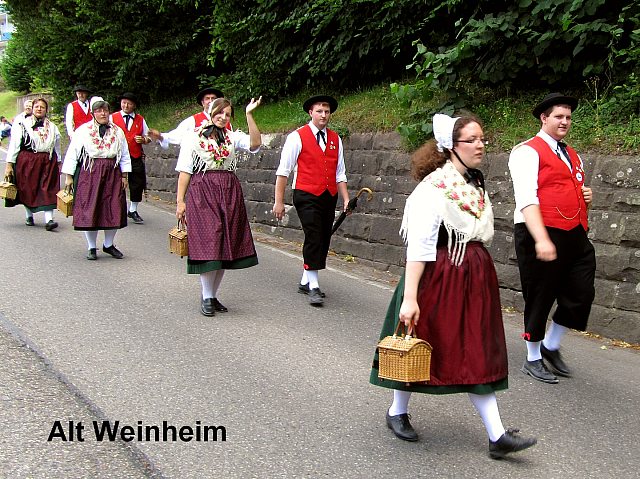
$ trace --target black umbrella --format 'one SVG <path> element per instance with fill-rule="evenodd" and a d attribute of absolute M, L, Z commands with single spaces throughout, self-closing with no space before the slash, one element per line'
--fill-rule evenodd
<path fill-rule="evenodd" d="M 354 198 L 353 198 L 348 202 L 347 209 L 341 213 L 333 225 L 331 234 L 335 233 L 335 232 L 340 226 L 346 217 L 355 209 L 357 205 L 358 199 L 364 192 L 368 193 L 367 201 L 370 201 L 373 197 L 373 193 L 371 189 L 365 187 L 360 189 Z"/>

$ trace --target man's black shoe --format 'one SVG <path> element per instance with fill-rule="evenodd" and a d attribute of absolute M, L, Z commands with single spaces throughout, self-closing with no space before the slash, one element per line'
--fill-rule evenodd
<path fill-rule="evenodd" d="M 127 216 L 132 219 L 134 223 L 138 224 L 142 224 L 144 221 L 138 213 L 137 211 L 133 212 L 128 212 Z"/>
<path fill-rule="evenodd" d="M 413 428 L 409 420 L 408 414 L 402 414 L 394 416 L 390 416 L 387 410 L 386 417 L 386 424 L 398 438 L 407 441 L 414 442 L 418 440 L 418 435 Z"/>
<path fill-rule="evenodd" d="M 228 312 L 228 308 L 226 307 L 221 303 L 219 301 L 217 298 L 213 298 L 213 306 L 216 312 Z"/>
<path fill-rule="evenodd" d="M 313 288 L 308 292 L 309 303 L 314 306 L 320 306 L 323 304 L 324 300 L 321 294 L 321 292 L 319 288 Z"/>
<path fill-rule="evenodd" d="M 543 359 L 547 361 L 547 362 L 558 375 L 566 377 L 571 377 L 571 371 L 563 360 L 559 350 L 554 351 L 547 349 L 542 343 L 541 348 L 541 352 Z"/>
<path fill-rule="evenodd" d="M 46 231 L 51 231 L 57 228 L 58 227 L 58 223 L 52 220 L 51 220 L 47 222 L 45 226 Z"/>
<path fill-rule="evenodd" d="M 298 293 L 305 294 L 309 294 L 310 290 L 309 286 L 308 284 L 302 285 L 304 284 L 299 284 L 298 287 Z M 325 298 L 326 296 L 324 292 L 320 291 L 320 294 L 322 298 Z"/>
<path fill-rule="evenodd" d="M 26 218 L 25 223 L 28 226 L 34 226 L 34 220 L 32 216 Z"/>
<path fill-rule="evenodd" d="M 96 248 L 92 248 L 88 250 L 87 259 L 88 260 L 97 260 L 97 250 Z"/>
<path fill-rule="evenodd" d="M 213 298 L 207 298 L 202 300 L 201 305 L 201 313 L 205 316 L 212 317 L 210 316 L 215 316 L 215 307 L 213 302 Z"/>
<path fill-rule="evenodd" d="M 122 259 L 124 255 L 114 246 L 116 245 L 111 245 L 110 247 L 106 247 L 103 245 L 102 251 L 106 253 L 117 259 Z"/>
<path fill-rule="evenodd" d="M 535 379 L 547 383 L 554 384 L 558 383 L 557 377 L 548 371 L 542 359 L 532 361 L 525 361 L 521 370 L 524 373 L 529 375 Z"/>
<path fill-rule="evenodd" d="M 515 434 L 520 431 L 517 429 L 508 429 L 496 442 L 490 441 L 489 446 L 489 454 L 492 459 L 500 459 L 504 457 L 508 454 L 526 449 L 536 444 L 538 439 L 534 438 L 524 438 Z"/>

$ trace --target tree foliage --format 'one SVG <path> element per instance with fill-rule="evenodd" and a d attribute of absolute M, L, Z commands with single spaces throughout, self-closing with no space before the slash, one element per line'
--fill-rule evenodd
<path fill-rule="evenodd" d="M 64 0 L 42 1 L 8 0 L 7 4 L 17 30 L 11 41 L 2 69 L 7 84 L 20 91 L 31 87 L 46 88 L 62 98 L 68 98 L 75 83 L 87 84 L 96 92 L 111 98 L 126 90 L 135 91 L 144 99 L 172 96 L 187 89 L 192 92 L 197 82 L 196 78 L 206 67 L 206 53 L 210 47 L 207 32 L 195 36 L 192 27 L 208 14 L 204 7 L 194 8 L 192 2 L 167 2 L 159 0 Z"/>

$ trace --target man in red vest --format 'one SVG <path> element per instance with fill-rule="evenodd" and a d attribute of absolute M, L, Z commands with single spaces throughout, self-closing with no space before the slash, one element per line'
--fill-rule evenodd
<path fill-rule="evenodd" d="M 340 192 L 345 212 L 349 201 L 342 142 L 336 132 L 327 128 L 332 114 L 339 107 L 337 102 L 332 96 L 318 95 L 307 99 L 303 105 L 303 110 L 312 117 L 308 124 L 289 134 L 282 149 L 280 164 L 276 172 L 275 201 L 272 211 L 278 220 L 283 219 L 285 213 L 284 194 L 289 174 L 293 171 L 293 202 L 305 235 L 303 250 L 304 261 L 302 277 L 297 291 L 307 295 L 312 306 L 322 306 L 325 296 L 319 287 L 318 270 L 325 269 L 338 196 Z"/>
<path fill-rule="evenodd" d="M 167 149 L 169 144 L 180 145 L 181 141 L 188 133 L 193 131 L 206 122 L 210 120 L 209 109 L 210 104 L 216 99 L 224 96 L 220 90 L 212 87 L 208 87 L 201 90 L 197 95 L 196 100 L 202 106 L 203 110 L 183 120 L 173 131 L 162 133 L 154 129 L 149 130 L 152 138 L 160 142 L 162 148 Z M 231 129 L 229 123 L 226 129 Z"/>
<path fill-rule="evenodd" d="M 573 112 L 578 104 L 577 99 L 556 92 L 546 96 L 533 110 L 533 116 L 541 121 L 541 129 L 535 137 L 514 147 L 509 158 L 509 167 L 515 192 L 514 239 L 525 303 L 523 336 L 527 345 L 527 358 L 521 371 L 537 380 L 553 384 L 558 382 L 557 376 L 547 369 L 545 360 L 557 375 L 571 377 L 571 372 L 559 352 L 562 338 L 569 329 L 585 331 L 595 293 L 594 283 L 596 262 L 594 248 L 587 236 L 588 226 L 588 210 L 592 201 L 592 190 L 584 185 L 585 177 L 583 162 L 576 152 L 562 141 L 569 132 Z M 546 324 L 554 301 L 558 304 L 548 330 Z"/>
<path fill-rule="evenodd" d="M 66 129 L 70 139 L 72 136 L 74 131 L 80 126 L 92 120 L 93 118 L 89 109 L 89 104 L 88 97 L 90 93 L 89 89 L 83 85 L 79 84 L 74 87 L 74 92 L 76 96 L 76 100 L 68 104 L 66 109 L 65 120 Z"/>
<path fill-rule="evenodd" d="M 138 224 L 142 224 L 143 220 L 138 211 L 138 205 L 142 200 L 143 193 L 146 188 L 146 175 L 144 159 L 145 157 L 142 145 L 150 143 L 149 129 L 144 118 L 140 115 L 134 112 L 139 104 L 137 97 L 132 93 L 126 92 L 120 98 L 121 110 L 111 115 L 111 121 L 122 129 L 126 138 L 132 165 L 132 169 L 128 177 L 130 197 L 130 203 L 128 213 L 128 217 Z"/>

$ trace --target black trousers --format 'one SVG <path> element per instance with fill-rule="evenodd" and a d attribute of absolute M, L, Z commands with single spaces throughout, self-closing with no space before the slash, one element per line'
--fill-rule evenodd
<path fill-rule="evenodd" d="M 581 225 L 569 231 L 547 227 L 548 233 L 557 250 L 557 259 L 549 262 L 540 261 L 536 258 L 535 243 L 524 223 L 515 224 L 514 231 L 515 247 L 518 261 L 523 295 L 525 302 L 524 323 L 525 339 L 534 342 L 544 339 L 547 320 L 554 302 L 558 304 L 553 316 L 553 321 L 562 326 L 582 331 L 586 328 L 595 292 L 594 284 L 596 264 L 594 248 Z"/>
<path fill-rule="evenodd" d="M 146 175 L 145 164 L 142 158 L 135 158 L 131 157 L 132 167 L 132 171 L 129 173 L 128 180 L 130 196 L 130 201 L 134 202 L 138 202 L 142 201 L 143 193 L 146 188 Z"/>
<path fill-rule="evenodd" d="M 311 270 L 320 270 L 326 268 L 326 259 L 329 249 L 331 237 L 331 231 L 335 217 L 335 211 L 338 195 L 332 196 L 327 189 L 319 197 L 304 191 L 293 189 L 293 203 L 295 207 L 303 229 L 305 237 L 303 247 L 304 269 Z"/>

